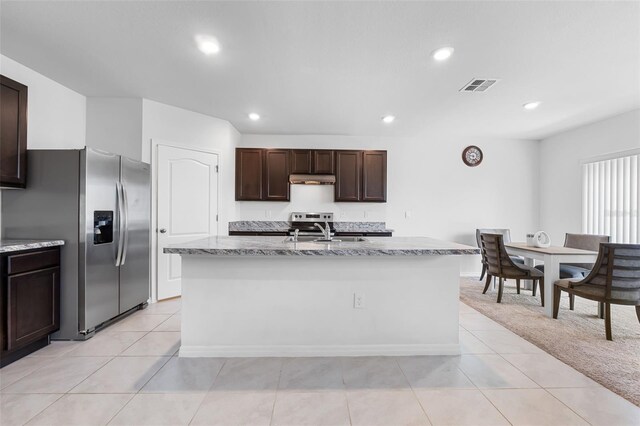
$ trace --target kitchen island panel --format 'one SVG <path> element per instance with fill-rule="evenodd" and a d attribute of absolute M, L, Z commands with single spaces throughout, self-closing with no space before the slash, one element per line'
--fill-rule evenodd
<path fill-rule="evenodd" d="M 313 256 L 292 258 L 288 256 L 216 256 L 183 254 L 182 341 L 180 357 L 332 356 L 401 355 L 459 354 L 458 333 L 459 256 L 411 256 L 367 257 Z M 364 309 L 354 308 L 354 294 L 363 295 Z"/>

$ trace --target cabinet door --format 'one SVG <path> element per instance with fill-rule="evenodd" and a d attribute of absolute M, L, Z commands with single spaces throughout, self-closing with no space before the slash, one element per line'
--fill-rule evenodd
<path fill-rule="evenodd" d="M 361 201 L 361 186 L 362 164 L 362 151 L 336 151 L 336 166 L 335 201 Z"/>
<path fill-rule="evenodd" d="M 0 76 L 0 187 L 26 188 L 26 173 L 27 161 L 26 157 L 27 141 L 27 86 L 21 84 L 4 76 Z"/>
<path fill-rule="evenodd" d="M 37 340 L 59 329 L 60 274 L 59 266 L 15 275 L 7 277 L 7 303 L 8 307 L 7 318 L 8 327 L 7 350 L 15 349 Z"/>
<path fill-rule="evenodd" d="M 312 153 L 312 173 L 317 174 L 334 174 L 334 150 L 314 150 Z"/>
<path fill-rule="evenodd" d="M 290 174 L 308 174 L 312 173 L 312 158 L 310 150 L 291 150 L 291 163 Z"/>
<path fill-rule="evenodd" d="M 386 151 L 363 151 L 362 197 L 362 201 L 379 202 L 386 202 L 387 163 L 387 155 Z"/>
<path fill-rule="evenodd" d="M 289 157 L 290 151 L 279 149 L 268 149 L 264 151 L 263 200 L 272 201 L 289 201 L 289 165 L 290 161 Z"/>
<path fill-rule="evenodd" d="M 235 200 L 262 200 L 263 196 L 263 149 L 244 149 L 238 148 L 236 151 L 236 186 L 235 190 L 236 194 Z"/>

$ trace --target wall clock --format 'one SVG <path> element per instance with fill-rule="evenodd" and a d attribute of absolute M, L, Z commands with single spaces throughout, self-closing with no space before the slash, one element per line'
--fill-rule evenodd
<path fill-rule="evenodd" d="M 480 148 L 472 145 L 465 148 L 462 153 L 462 159 L 465 164 L 470 167 L 474 167 L 479 165 L 483 159 L 483 154 Z"/>

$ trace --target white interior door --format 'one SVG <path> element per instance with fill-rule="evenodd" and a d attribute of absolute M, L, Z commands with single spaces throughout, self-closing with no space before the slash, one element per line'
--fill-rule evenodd
<path fill-rule="evenodd" d="M 171 244 L 180 243 L 217 235 L 218 188 L 217 179 L 218 155 L 189 149 L 158 145 L 157 225 L 157 262 L 158 300 L 179 296 L 181 292 L 181 263 L 179 255 L 163 254 L 163 248 Z"/>

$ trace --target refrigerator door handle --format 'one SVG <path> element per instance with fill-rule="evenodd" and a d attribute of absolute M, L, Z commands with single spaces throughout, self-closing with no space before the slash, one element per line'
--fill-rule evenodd
<path fill-rule="evenodd" d="M 124 241 L 121 255 L 120 266 L 125 264 L 128 248 L 129 235 L 128 222 L 128 201 L 127 194 L 125 186 L 121 182 L 121 188 L 123 203 L 123 209 L 122 207 L 124 223 L 123 227 L 124 231 Z"/>
<path fill-rule="evenodd" d="M 116 257 L 115 266 L 120 266 L 121 264 L 123 247 L 124 235 L 124 229 L 123 216 L 124 218 L 123 209 L 123 204 L 122 187 L 120 182 L 116 182 L 117 201 L 118 215 L 118 241 Z"/>

